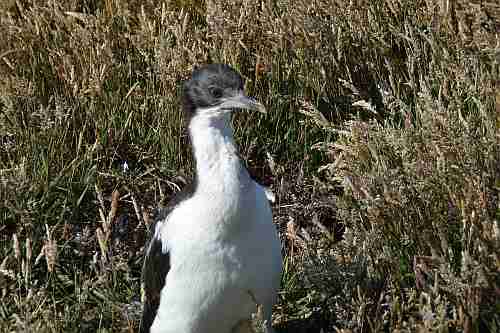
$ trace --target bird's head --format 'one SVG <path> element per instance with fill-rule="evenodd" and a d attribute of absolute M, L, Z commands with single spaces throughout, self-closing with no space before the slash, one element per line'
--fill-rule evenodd
<path fill-rule="evenodd" d="M 209 64 L 193 71 L 192 76 L 184 85 L 184 107 L 189 117 L 201 116 L 205 116 L 217 118 L 223 117 L 232 111 L 238 109 L 246 109 L 265 113 L 266 109 L 262 104 L 252 98 L 245 95 L 244 90 L 244 82 L 239 73 L 229 66 L 224 64 Z"/>

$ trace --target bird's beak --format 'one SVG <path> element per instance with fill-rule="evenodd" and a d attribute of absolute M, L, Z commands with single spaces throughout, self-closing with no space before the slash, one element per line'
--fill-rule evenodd
<path fill-rule="evenodd" d="M 237 95 L 230 97 L 221 103 L 221 107 L 225 109 L 229 109 L 233 108 L 240 109 L 245 109 L 255 111 L 262 113 L 267 113 L 266 109 L 263 104 L 262 104 L 256 100 L 241 93 Z"/>

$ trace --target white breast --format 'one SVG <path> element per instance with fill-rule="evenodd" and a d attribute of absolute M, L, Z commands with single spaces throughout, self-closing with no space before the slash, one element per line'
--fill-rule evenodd
<path fill-rule="evenodd" d="M 208 205 L 204 195 L 195 195 L 176 209 L 162 229 L 162 237 L 170 254 L 171 265 L 161 297 L 161 301 L 157 317 L 153 324 L 151 332 L 220 333 L 229 333 L 239 320 L 248 319 L 255 310 L 254 298 L 261 304 L 270 309 L 275 300 L 280 281 L 281 267 L 280 245 L 275 226 L 273 225 L 270 208 L 262 188 L 252 181 L 247 184 L 247 188 L 238 195 L 238 200 L 228 200 L 215 196 Z"/>
<path fill-rule="evenodd" d="M 247 320 L 256 309 L 255 299 L 263 308 L 265 317 L 270 322 L 272 306 L 275 302 L 281 275 L 281 248 L 277 232 L 272 220 L 271 210 L 263 188 L 252 180 L 238 158 L 232 137 L 232 131 L 228 125 L 229 117 L 213 119 L 203 113 L 190 121 L 190 131 L 196 161 L 197 187 L 193 196 L 180 204 L 172 211 L 158 231 L 164 251 L 168 251 L 170 258 L 170 270 L 167 275 L 165 286 L 161 292 L 159 309 L 151 329 L 152 333 L 229 333 L 242 320 Z M 270 333 L 270 324 L 266 329 Z"/>

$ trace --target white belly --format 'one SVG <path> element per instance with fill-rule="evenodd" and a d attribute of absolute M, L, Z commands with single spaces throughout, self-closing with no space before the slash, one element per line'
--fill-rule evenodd
<path fill-rule="evenodd" d="M 162 231 L 162 239 L 167 239 L 167 245 L 170 255 L 171 268 L 166 279 L 166 284 L 161 293 L 160 305 L 151 330 L 154 333 L 228 333 L 242 320 L 250 318 L 256 309 L 256 301 L 263 306 L 268 316 L 275 301 L 281 275 L 281 250 L 276 228 L 272 222 L 271 212 L 267 201 L 260 187 L 256 187 L 252 197 L 241 199 L 237 211 L 242 213 L 234 214 L 229 221 L 215 214 L 228 214 L 216 204 L 210 209 L 196 205 L 197 198 L 193 197 L 188 205 L 176 209 L 177 216 L 172 216 Z M 198 214 L 193 214 L 192 208 L 189 215 L 195 217 L 189 221 L 178 219 L 189 207 L 200 207 Z M 223 221 L 220 224 L 199 222 L 213 220 Z M 177 223 L 182 223 L 182 228 L 178 227 Z"/>

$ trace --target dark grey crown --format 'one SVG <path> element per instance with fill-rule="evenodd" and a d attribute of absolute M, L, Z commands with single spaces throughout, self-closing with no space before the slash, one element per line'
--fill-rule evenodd
<path fill-rule="evenodd" d="M 222 64 L 210 64 L 194 70 L 190 79 L 185 82 L 183 94 L 184 102 L 184 108 L 188 113 L 189 117 L 193 115 L 198 107 L 206 107 L 217 106 L 225 98 L 233 96 L 243 90 L 244 81 L 238 72 L 228 65 Z"/>

